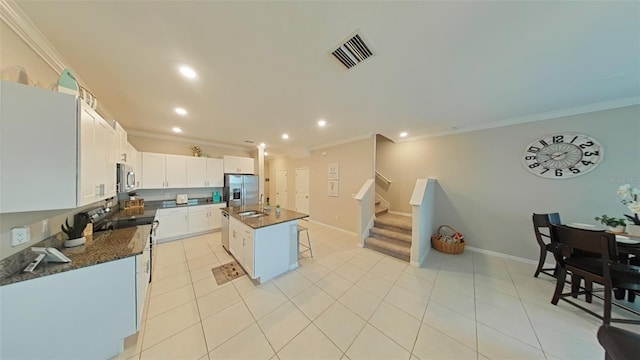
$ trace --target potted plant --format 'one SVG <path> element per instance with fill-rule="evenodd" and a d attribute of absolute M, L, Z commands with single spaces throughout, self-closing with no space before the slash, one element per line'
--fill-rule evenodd
<path fill-rule="evenodd" d="M 65 220 L 66 228 L 65 230 L 65 225 L 61 225 L 62 232 L 63 232 L 68 236 L 68 240 L 64 241 L 64 247 L 70 247 L 79 246 L 85 244 L 86 240 L 82 235 L 87 225 L 89 220 L 86 214 L 82 213 L 74 214 L 74 221 L 73 226 L 69 226 L 68 219 Z"/>
<path fill-rule="evenodd" d="M 608 226 L 609 230 L 617 232 L 624 232 L 625 226 L 625 221 L 627 221 L 623 218 L 620 218 L 610 217 L 606 215 L 602 215 L 602 216 L 593 218 L 598 221 L 599 221 L 604 225 Z"/>
<path fill-rule="evenodd" d="M 202 152 L 201 148 L 197 145 L 192 145 L 190 148 L 192 152 L 194 157 L 198 157 L 202 156 Z"/>
<path fill-rule="evenodd" d="M 628 209 L 632 214 L 630 215 L 626 214 L 624 215 L 630 223 L 627 227 L 626 230 L 629 235 L 640 236 L 640 189 L 636 188 L 632 188 L 628 183 L 624 185 L 620 186 L 617 192 L 621 198 L 621 202 L 626 205 Z"/>

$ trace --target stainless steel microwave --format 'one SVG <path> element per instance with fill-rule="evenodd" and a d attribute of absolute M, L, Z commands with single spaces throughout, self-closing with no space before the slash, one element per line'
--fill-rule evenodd
<path fill-rule="evenodd" d="M 123 164 L 117 164 L 117 191 L 120 193 L 125 193 L 130 192 L 136 190 L 136 176 L 133 167 Z"/>

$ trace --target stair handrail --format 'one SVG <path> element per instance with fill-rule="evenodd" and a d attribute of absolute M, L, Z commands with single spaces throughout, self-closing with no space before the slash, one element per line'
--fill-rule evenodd
<path fill-rule="evenodd" d="M 435 193 L 436 179 L 417 179 L 414 188 L 413 193 L 409 202 L 412 208 L 412 239 L 410 259 L 410 264 L 417 267 L 422 265 L 431 247 L 431 236 L 435 231 Z"/>
<path fill-rule="evenodd" d="M 387 177 L 378 171 L 376 169 L 375 173 L 376 177 L 382 180 L 385 185 L 388 186 L 392 183 L 392 180 Z"/>
<path fill-rule="evenodd" d="M 375 215 L 375 179 L 367 179 L 362 186 L 354 198 L 359 203 L 358 216 L 358 226 L 359 246 L 364 248 L 364 241 L 369 235 L 369 231 L 373 226 Z"/>

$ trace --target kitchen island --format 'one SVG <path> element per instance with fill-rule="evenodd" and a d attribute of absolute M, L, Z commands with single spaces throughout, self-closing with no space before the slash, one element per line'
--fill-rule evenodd
<path fill-rule="evenodd" d="M 230 252 L 251 278 L 261 283 L 265 282 L 281 274 L 298 267 L 297 220 L 305 218 L 309 215 L 289 210 L 283 209 L 277 214 L 275 209 L 265 210 L 258 206 L 242 206 L 221 208 L 222 213 L 228 215 L 228 243 L 226 241 L 227 234 L 223 234 L 223 246 Z"/>

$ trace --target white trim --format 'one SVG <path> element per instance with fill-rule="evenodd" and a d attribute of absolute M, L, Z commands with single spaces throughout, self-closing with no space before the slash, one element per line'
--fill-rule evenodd
<path fill-rule="evenodd" d="M 420 262 L 410 261 L 410 265 L 420 268 L 424 262 L 428 254 L 431 250 L 429 248 L 429 251 L 424 252 L 424 253 L 419 261 Z"/>
<path fill-rule="evenodd" d="M 506 119 L 483 124 L 473 125 L 463 128 L 438 132 L 431 134 L 396 140 L 396 142 L 406 142 L 432 138 L 456 134 L 482 130 L 527 123 L 583 114 L 588 113 L 613 109 L 637 105 L 640 105 L 640 96 L 629 97 L 595 103 L 573 107 L 547 112 Z"/>
<path fill-rule="evenodd" d="M 329 225 L 315 220 L 309 219 L 308 220 L 308 221 L 325 226 L 335 230 L 337 230 L 357 237 L 359 235 L 355 232 L 352 232 L 344 229 Z"/>
<path fill-rule="evenodd" d="M 152 133 L 144 131 L 136 130 L 126 130 L 128 135 L 150 138 L 161 140 L 167 140 L 191 144 L 196 143 L 203 145 L 225 148 L 236 150 L 251 152 L 255 150 L 253 146 L 245 147 L 240 146 L 217 143 L 200 139 L 188 138 L 170 135 Z"/>
<path fill-rule="evenodd" d="M 470 251 L 485 254 L 499 257 L 507 259 L 525 263 L 530 264 L 537 266 L 538 265 L 538 261 L 510 255 L 493 251 L 483 249 L 469 246 L 464 247 Z M 552 268 L 556 266 L 553 264 L 545 263 L 544 267 L 548 267 Z"/>
<path fill-rule="evenodd" d="M 411 213 L 407 213 L 394 211 L 388 211 L 389 214 L 399 215 L 401 216 L 412 217 L 412 215 Z"/>
<path fill-rule="evenodd" d="M 25 14 L 15 1 L 4 0 L 0 0 L 0 18 L 39 56 L 55 71 L 60 73 L 66 68 L 68 63 L 54 47 L 31 20 Z M 81 82 L 74 71 L 74 76 L 78 82 Z"/>

